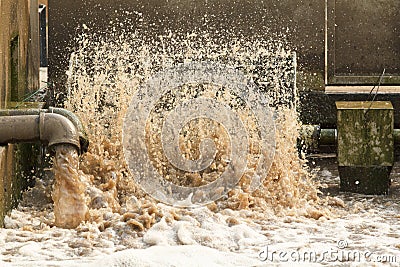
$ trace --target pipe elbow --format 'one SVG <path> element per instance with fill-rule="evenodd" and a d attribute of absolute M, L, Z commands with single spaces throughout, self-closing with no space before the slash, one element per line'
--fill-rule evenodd
<path fill-rule="evenodd" d="M 77 130 L 79 134 L 80 146 L 81 153 L 84 153 L 88 151 L 89 141 L 87 134 L 83 125 L 79 117 L 74 113 L 66 109 L 61 108 L 49 107 L 47 114 L 48 113 L 53 113 L 61 115 L 67 118 L 73 123 Z"/>
<path fill-rule="evenodd" d="M 39 121 L 40 141 L 46 143 L 50 147 L 56 145 L 67 144 L 71 145 L 75 147 L 80 151 L 80 137 L 78 129 L 75 126 L 69 119 L 61 115 L 53 113 L 46 113 L 42 112 L 39 116 Z"/>

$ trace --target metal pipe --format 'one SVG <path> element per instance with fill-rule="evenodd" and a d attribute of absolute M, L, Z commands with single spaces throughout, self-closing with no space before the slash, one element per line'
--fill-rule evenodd
<path fill-rule="evenodd" d="M 54 145 L 66 144 L 70 144 L 75 146 L 80 150 L 79 132 L 71 121 L 67 118 L 63 116 L 58 114 L 46 113 L 42 113 L 39 115 L 40 121 L 40 142 L 47 142 L 47 145 L 50 147 Z"/>
<path fill-rule="evenodd" d="M 84 133 L 83 127 L 79 120 L 76 116 L 65 116 L 55 113 L 58 112 L 64 112 L 60 109 L 52 110 L 53 113 L 49 113 L 49 110 L 37 109 L 32 109 L 30 110 L 0 110 L 0 143 L 9 143 L 28 142 L 39 141 L 51 147 L 51 146 L 63 144 L 68 144 L 72 145 L 82 152 L 88 147 L 81 147 L 82 139 L 88 145 L 88 141 Z"/>
<path fill-rule="evenodd" d="M 300 140 L 307 140 L 307 145 L 312 149 L 317 149 L 321 145 L 336 145 L 337 141 L 337 129 L 321 129 L 319 125 L 302 125 L 300 132 Z M 393 132 L 394 143 L 396 146 L 400 146 L 400 129 L 394 129 Z"/>
<path fill-rule="evenodd" d="M 0 109 L 0 117 L 7 116 L 12 116 L 31 115 L 38 115 L 42 112 L 47 112 L 47 110 L 45 109 Z"/>
<path fill-rule="evenodd" d="M 0 136 L 0 144 L 14 143 L 23 142 L 30 142 L 40 140 L 39 116 L 35 115 L 25 115 L 23 116 L 4 116 L 0 117 L 0 123 L 1 127 Z"/>
<path fill-rule="evenodd" d="M 67 118 L 74 124 L 77 129 L 79 133 L 81 150 L 82 153 L 87 152 L 87 151 L 89 144 L 89 140 L 87 136 L 87 134 L 79 117 L 74 113 L 66 109 L 61 108 L 49 107 L 48 112 L 51 113 L 59 114 Z"/>
<path fill-rule="evenodd" d="M 337 140 L 337 130 L 335 129 L 320 129 L 319 141 L 320 145 L 331 145 L 336 144 Z"/>
<path fill-rule="evenodd" d="M 62 116 L 69 120 L 73 124 L 77 131 L 79 136 L 79 142 L 80 152 L 83 153 L 87 151 L 89 143 L 84 127 L 77 115 L 70 111 L 65 109 L 59 108 L 50 107 L 49 109 L 8 109 L 0 110 L 0 117 L 21 116 L 27 116 L 34 115 L 38 116 L 45 113 L 52 114 L 57 114 Z M 4 135 L 1 132 L 0 135 Z M 0 142 L 1 144 L 1 139 Z"/>

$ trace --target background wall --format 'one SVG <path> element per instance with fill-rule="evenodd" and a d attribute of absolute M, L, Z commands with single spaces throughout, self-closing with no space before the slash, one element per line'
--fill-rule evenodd
<path fill-rule="evenodd" d="M 38 89 L 39 83 L 39 68 L 38 19 L 38 4 L 37 0 L 0 0 L 0 104 L 0 108 L 6 108 L 9 101 L 19 101 L 23 99 L 26 94 Z M 16 203 L 17 196 L 21 193 L 21 181 L 16 179 L 15 172 L 17 165 L 15 159 L 15 146 L 11 145 L 5 146 L 0 144 L 0 226 L 5 213 Z"/>

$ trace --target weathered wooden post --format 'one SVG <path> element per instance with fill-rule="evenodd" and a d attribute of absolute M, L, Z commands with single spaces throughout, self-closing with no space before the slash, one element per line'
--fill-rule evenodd
<path fill-rule="evenodd" d="M 393 136 L 394 126 L 394 115 L 392 103 L 387 101 L 365 102 L 341 102 L 336 102 L 337 112 L 338 148 L 338 166 L 340 178 L 340 190 L 366 194 L 387 194 L 390 186 L 390 180 L 389 176 L 394 162 L 394 140 Z"/>

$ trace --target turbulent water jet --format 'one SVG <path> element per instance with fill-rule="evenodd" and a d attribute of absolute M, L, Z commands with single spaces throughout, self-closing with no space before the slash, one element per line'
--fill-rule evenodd
<path fill-rule="evenodd" d="M 255 83 L 262 94 L 269 99 L 270 107 L 276 114 L 276 118 L 283 118 L 278 125 L 278 134 L 283 140 L 277 152 L 272 169 L 262 186 L 260 194 L 250 193 L 252 186 L 250 177 L 256 176 L 257 180 L 262 181 L 268 173 L 257 173 L 257 157 L 249 158 L 248 171 L 242 177 L 237 188 L 229 193 L 229 200 L 226 204 L 234 209 L 247 207 L 266 209 L 273 207 L 301 205 L 302 201 L 317 201 L 317 186 L 304 166 L 305 162 L 299 159 L 296 147 L 299 126 L 295 109 L 295 61 L 293 53 L 288 48 L 284 40 L 277 40 L 253 37 L 234 36 L 216 40 L 208 34 L 179 35 L 178 33 L 160 37 L 161 41 L 149 42 L 140 37 L 140 32 L 124 33 L 112 33 L 113 37 L 93 38 L 87 32 L 76 40 L 80 45 L 71 57 L 71 64 L 68 73 L 68 98 L 64 105 L 79 115 L 85 123 L 89 136 L 96 140 L 89 149 L 89 153 L 82 159 L 81 170 L 95 178 L 90 180 L 97 186 L 115 179 L 121 208 L 133 193 L 137 198 L 144 195 L 127 169 L 127 165 L 122 159 L 122 137 L 123 119 L 128 109 L 129 99 L 137 93 L 139 88 L 157 73 L 182 65 L 199 64 L 206 62 L 226 65 L 242 72 L 246 79 Z M 149 145 L 149 150 L 152 154 L 152 161 L 166 180 L 181 186 L 200 186 L 215 180 L 214 176 L 225 169 L 225 158 L 221 153 L 216 155 L 218 159 L 211 167 L 210 172 L 183 175 L 169 165 L 168 157 L 160 151 L 163 146 L 155 136 L 164 118 L 159 111 L 168 110 L 177 98 L 172 91 L 160 97 L 160 108 L 156 105 L 146 126 L 152 132 L 144 143 L 134 143 L 141 146 Z M 204 123 L 200 122 L 184 128 L 187 136 L 181 136 L 183 141 L 193 137 L 183 148 L 182 152 L 190 158 L 196 155 L 197 140 L 203 138 L 189 133 L 198 132 Z M 230 103 L 238 97 L 228 95 L 214 86 L 208 86 L 206 91 L 223 103 Z M 233 103 L 233 107 L 252 128 L 260 129 L 246 110 Z M 180 88 L 184 99 L 194 97 L 201 89 L 195 84 Z M 251 153 L 259 154 L 260 141 L 258 131 L 253 131 L 254 142 L 250 147 Z M 222 135 L 218 142 L 225 148 L 225 140 L 221 131 L 215 131 L 215 137 Z M 180 73 L 172 72 L 164 78 L 171 81 Z M 241 201 L 241 205 L 236 205 L 236 200 Z M 147 91 L 154 92 L 154 87 Z"/>
<path fill-rule="evenodd" d="M 85 192 L 84 177 L 79 170 L 79 159 L 77 150 L 73 147 L 68 145 L 61 145 L 56 147 L 56 154 L 54 160 L 53 170 L 55 177 L 54 187 L 52 196 L 54 203 L 55 226 L 66 228 L 75 228 L 84 220 L 88 219 L 88 209 L 85 198 Z"/>

